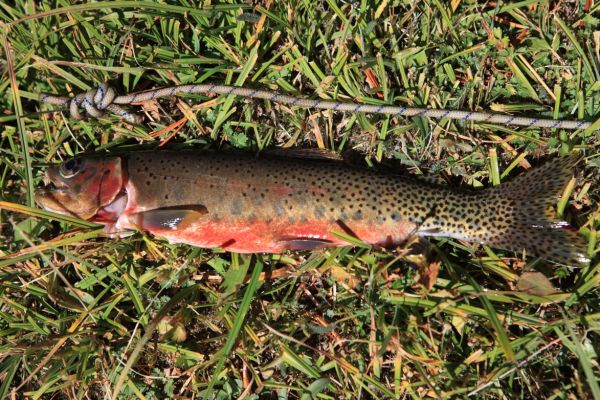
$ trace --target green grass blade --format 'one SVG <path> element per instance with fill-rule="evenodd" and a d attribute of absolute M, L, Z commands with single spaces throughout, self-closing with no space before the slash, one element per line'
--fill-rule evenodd
<path fill-rule="evenodd" d="M 121 391 L 124 383 L 125 383 L 132 367 L 138 359 L 142 350 L 146 344 L 155 333 L 156 328 L 162 319 L 176 306 L 181 302 L 187 299 L 188 300 L 193 297 L 198 288 L 195 284 L 180 291 L 167 302 L 160 310 L 155 317 L 145 328 L 145 333 L 139 341 L 129 356 L 126 363 L 117 379 L 112 392 L 112 398 L 117 398 Z"/>
<path fill-rule="evenodd" d="M 565 326 L 569 332 L 569 338 L 559 328 L 555 328 L 555 331 L 562 341 L 577 357 L 581 367 L 584 373 L 592 395 L 595 400 L 600 400 L 600 387 L 599 383 L 600 379 L 594 371 L 594 367 L 591 362 L 588 354 L 583 348 L 578 337 L 572 327 L 569 323 L 565 323 Z"/>
<path fill-rule="evenodd" d="M 211 398 L 213 394 L 212 390 L 219 379 L 219 375 L 233 348 L 244 323 L 247 312 L 257 290 L 261 284 L 258 279 L 263 269 L 263 263 L 260 257 L 256 257 L 251 277 L 247 285 L 237 313 L 232 326 L 228 334 L 226 342 L 222 349 L 218 354 L 218 361 L 210 381 L 203 397 L 207 399 Z"/>
<path fill-rule="evenodd" d="M 0 39 L 2 43 L 7 63 L 8 71 L 10 78 L 11 93 L 15 112 L 21 148 L 21 157 L 23 174 L 26 178 L 25 182 L 27 190 L 27 205 L 31 207 L 35 206 L 32 166 L 29 143 L 29 138 L 23 120 L 23 110 L 20 95 L 19 87 L 15 73 L 11 46 L 7 35 L 5 26 L 0 26 L 1 31 L 0 34 Z"/>
<path fill-rule="evenodd" d="M 22 250 L 17 253 L 0 256 L 0 267 L 4 267 L 33 258 L 40 254 L 57 248 L 63 246 L 77 243 L 100 236 L 103 232 L 103 229 L 97 229 L 80 233 L 64 238 L 45 242 L 39 245 L 27 248 Z"/>
<path fill-rule="evenodd" d="M 18 369 L 21 361 L 18 356 L 13 356 L 6 360 L 5 360 L 4 364 L 7 365 L 1 372 L 4 376 L 2 382 L 0 386 L 0 399 L 5 399 L 9 398 L 8 393 L 11 387 L 11 385 Z"/>
<path fill-rule="evenodd" d="M 70 224 L 77 227 L 86 228 L 97 228 L 102 225 L 96 223 L 87 221 L 82 219 L 70 216 L 59 214 L 44 210 L 4 201 L 0 201 L 0 210 L 5 210 L 22 213 L 30 216 L 50 219 Z"/>
<path fill-rule="evenodd" d="M 103 1 L 95 3 L 79 4 L 56 8 L 52 10 L 23 17 L 13 22 L 13 24 L 21 23 L 33 19 L 38 19 L 61 14 L 74 13 L 107 9 L 144 9 L 160 11 L 167 13 L 172 13 L 183 14 L 188 13 L 195 16 L 202 17 L 206 17 L 210 16 L 212 12 L 232 10 L 233 9 L 246 9 L 251 8 L 247 5 L 243 4 L 226 4 L 200 9 L 193 7 L 186 7 L 159 3 L 148 1 L 118 1 Z"/>

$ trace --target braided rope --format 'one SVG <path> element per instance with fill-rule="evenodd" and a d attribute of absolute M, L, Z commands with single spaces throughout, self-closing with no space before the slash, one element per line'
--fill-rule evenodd
<path fill-rule="evenodd" d="M 134 103 L 147 101 L 162 97 L 171 97 L 181 93 L 186 94 L 216 94 L 233 95 L 248 98 L 262 99 L 294 106 L 340 111 L 380 114 L 388 114 L 400 116 L 433 118 L 442 119 L 446 118 L 459 120 L 492 123 L 504 125 L 512 125 L 547 128 L 559 128 L 573 130 L 590 128 L 591 123 L 586 121 L 558 120 L 542 118 L 521 117 L 485 112 L 473 112 L 452 110 L 363 104 L 302 98 L 285 95 L 269 91 L 223 85 L 209 84 L 198 84 L 174 86 L 139 92 L 121 96 L 117 96 L 115 90 L 103 83 L 98 87 L 72 97 L 56 96 L 42 93 L 39 97 L 40 102 L 68 107 L 72 117 L 76 119 L 83 119 L 82 110 L 90 117 L 100 118 L 106 110 L 118 115 L 131 124 L 138 124 L 142 122 L 142 116 L 131 113 L 120 106 Z"/>

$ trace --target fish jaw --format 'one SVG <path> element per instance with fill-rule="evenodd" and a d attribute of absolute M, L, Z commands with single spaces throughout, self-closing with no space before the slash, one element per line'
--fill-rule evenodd
<path fill-rule="evenodd" d="M 35 193 L 35 200 L 40 207 L 46 210 L 87 220 L 93 220 L 99 211 L 113 203 L 122 191 L 123 185 L 126 179 L 119 157 L 98 158 L 94 157 L 82 157 L 69 160 L 59 166 L 52 166 L 47 169 L 45 175 L 45 180 L 50 186 L 38 189 Z M 77 170 L 73 170 L 73 166 L 77 166 Z M 77 159 L 77 163 L 72 162 Z"/>
<path fill-rule="evenodd" d="M 63 205 L 72 201 L 67 191 L 61 188 L 51 189 L 42 188 L 35 191 L 35 199 L 38 205 L 45 210 L 59 214 L 79 217 L 75 214 Z M 82 218 L 86 219 L 92 216 L 91 215 L 83 215 Z"/>

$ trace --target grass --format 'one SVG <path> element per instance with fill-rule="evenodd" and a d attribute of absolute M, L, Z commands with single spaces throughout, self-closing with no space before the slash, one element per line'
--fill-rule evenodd
<path fill-rule="evenodd" d="M 322 147 L 341 153 L 353 148 L 370 164 L 391 159 L 415 173 L 450 176 L 464 186 L 498 185 L 549 155 L 581 152 L 585 159 L 558 208 L 588 239 L 590 255 L 597 255 L 600 221 L 598 132 L 519 129 L 482 124 L 315 111 L 227 97 L 189 96 L 144 104 L 147 122 L 134 128 L 113 117 L 78 122 L 35 101 L 37 92 L 74 93 L 108 80 L 122 93 L 158 86 L 205 81 L 252 86 L 322 98 L 516 113 L 597 121 L 600 115 L 599 6 L 590 1 L 486 3 L 462 1 L 267 1 L 253 7 L 244 2 L 208 6 L 185 0 L 166 3 L 122 1 L 71 4 L 68 0 L 18 1 L 1 3 L 0 122 L 0 398 L 253 398 L 294 399 L 449 398 L 600 399 L 598 349 L 600 345 L 600 265 L 597 258 L 587 267 L 570 269 L 449 239 L 436 240 L 419 251 L 384 251 L 364 245 L 316 252 L 247 256 L 169 244 L 141 233 L 119 240 L 101 237 L 95 225 L 35 209 L 32 190 L 41 185 L 44 167 L 77 153 L 159 145 L 172 131 L 149 137 L 187 116 L 188 121 L 170 141 L 169 146 L 232 147 L 254 151 L 276 146 Z"/>

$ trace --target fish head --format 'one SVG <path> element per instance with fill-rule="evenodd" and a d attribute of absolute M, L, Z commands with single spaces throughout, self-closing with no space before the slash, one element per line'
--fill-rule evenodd
<path fill-rule="evenodd" d="M 46 210 L 61 214 L 74 216 L 88 220 L 95 216 L 98 210 L 111 204 L 123 189 L 124 178 L 121 157 L 76 157 L 66 161 L 59 165 L 52 166 L 47 169 L 45 176 L 45 180 L 49 185 L 36 191 L 35 198 L 39 206 Z"/>

